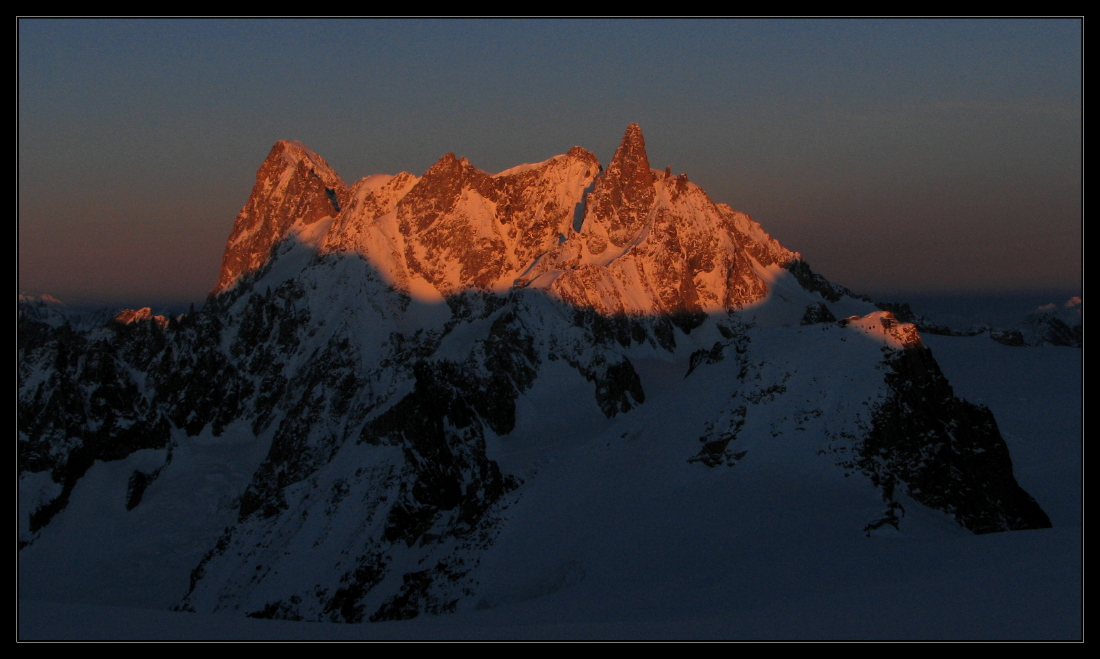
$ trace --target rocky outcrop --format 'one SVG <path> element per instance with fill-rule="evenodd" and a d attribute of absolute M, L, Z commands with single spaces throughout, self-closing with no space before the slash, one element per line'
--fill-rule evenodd
<path fill-rule="evenodd" d="M 804 289 L 818 293 L 824 299 L 831 302 L 837 302 L 846 296 L 870 301 L 862 296 L 858 296 L 848 289 L 830 282 L 819 274 L 814 272 L 806 262 L 796 255 L 798 258 L 793 258 L 779 264 L 789 271 Z"/>
<path fill-rule="evenodd" d="M 717 205 L 685 176 L 657 175 L 650 169 L 640 128 L 634 123 L 627 130 L 611 164 L 595 181 L 592 192 L 586 196 L 581 230 L 541 258 L 521 279 L 521 283 L 547 289 L 571 305 L 590 308 L 604 315 L 627 314 L 692 314 L 737 309 L 765 297 L 767 290 L 762 270 L 798 259 L 798 255 L 783 248 L 747 216 L 722 205 Z"/>
<path fill-rule="evenodd" d="M 56 495 L 38 503 L 29 516 L 26 529 L 21 529 L 20 547 L 32 542 L 40 530 L 67 506 L 74 487 L 96 460 L 118 460 L 144 448 L 167 448 L 170 437 L 170 423 L 134 374 L 149 367 L 148 356 L 163 350 L 166 341 L 159 324 L 151 322 L 119 327 L 96 340 L 66 324 L 56 328 L 23 316 L 19 323 L 19 363 L 20 387 L 18 403 L 18 472 L 49 472 L 51 479 L 61 487 Z"/>
<path fill-rule="evenodd" d="M 322 254 L 357 254 L 371 263 L 394 288 L 418 297 L 438 299 L 469 288 L 502 292 L 516 285 L 545 289 L 569 303 L 606 314 L 687 314 L 739 308 L 763 298 L 767 289 L 763 269 L 789 266 L 798 277 L 810 272 L 798 255 L 783 248 L 747 216 L 713 202 L 684 175 L 657 175 L 650 169 L 641 128 L 631 123 L 607 169 L 602 171 L 594 155 L 579 147 L 542 163 L 524 165 L 492 175 L 449 153 L 418 178 L 408 174 L 367 176 L 349 191 L 320 158 L 298 144 L 279 142 L 259 172 L 252 198 L 240 214 L 227 248 L 216 294 L 271 260 L 270 248 L 297 226 L 305 227 L 327 216 L 336 216 L 318 248 Z M 849 291 L 839 288 L 821 288 L 826 298 L 834 301 Z"/>
<path fill-rule="evenodd" d="M 656 195 L 653 183 L 655 177 L 651 172 L 640 125 L 631 123 L 628 127 L 618 148 L 605 173 L 598 178 L 586 202 L 585 223 L 591 228 L 586 234 L 586 245 L 592 255 L 600 255 L 610 245 L 623 248 L 636 237 L 645 225 Z"/>
<path fill-rule="evenodd" d="M 327 217 L 335 217 L 347 202 L 349 191 L 343 181 L 320 156 L 298 142 L 282 140 L 276 143 L 257 172 L 256 181 L 248 201 L 237 216 L 223 256 L 221 270 L 213 294 L 218 294 L 230 288 L 242 278 L 257 271 L 269 261 L 271 249 L 286 237 L 293 226 L 307 226 Z"/>
<path fill-rule="evenodd" d="M 445 295 L 467 288 L 506 290 L 535 260 L 558 243 L 560 237 L 570 232 L 575 208 L 582 192 L 599 170 L 595 156 L 576 147 L 568 153 L 533 167 L 507 171 L 494 176 L 477 170 L 467 161 L 448 154 L 428 170 L 413 189 L 397 204 L 396 213 L 399 228 L 405 244 L 404 254 L 407 270 L 422 277 Z"/>
<path fill-rule="evenodd" d="M 127 309 L 120 312 L 111 319 L 116 323 L 124 325 L 129 325 L 135 323 L 154 323 L 161 329 L 167 328 L 169 321 L 165 316 L 153 314 L 152 309 L 147 306 L 139 310 Z"/>
<path fill-rule="evenodd" d="M 876 401 L 874 425 L 845 469 L 863 472 L 880 487 L 888 508 L 883 524 L 897 523 L 899 487 L 924 505 L 949 512 L 974 532 L 1040 527 L 1046 516 L 1014 482 L 1005 446 L 988 411 L 955 398 L 911 323 L 850 298 L 850 292 L 825 280 L 745 215 L 715 203 L 685 176 L 650 171 L 641 130 L 632 124 L 606 171 L 581 147 L 546 161 L 490 174 L 449 153 L 422 175 L 369 176 L 348 189 L 320 157 L 298 143 L 278 142 L 260 169 L 252 196 L 236 220 L 217 286 L 204 309 L 165 321 L 142 308 L 86 330 L 21 311 L 19 333 L 19 469 L 45 494 L 19 531 L 21 546 L 35 543 L 96 461 L 119 461 L 142 449 L 164 450 L 159 462 L 126 466 L 116 505 L 139 515 L 181 462 L 173 451 L 193 437 L 214 445 L 227 436 L 261 447 L 236 489 L 225 494 L 231 508 L 190 574 L 190 588 L 180 608 L 273 618 L 343 621 L 391 620 L 452 611 L 476 594 L 478 562 L 506 526 L 506 510 L 521 499 L 526 473 L 505 473 L 492 451 L 511 442 L 551 443 L 559 405 L 590 426 L 628 422 L 663 397 L 647 390 L 646 367 L 659 369 L 668 383 L 722 367 L 697 443 L 687 434 L 684 456 L 692 468 L 747 469 L 771 437 L 814 437 L 815 425 L 854 429 L 854 410 Z M 775 301 L 790 325 L 758 333 L 740 308 L 769 298 L 769 283 L 781 278 L 786 287 Z M 859 358 L 834 365 L 795 364 L 782 346 L 809 339 Z M 886 353 L 888 397 L 870 386 L 836 404 L 833 395 L 878 372 Z M 863 311 L 838 323 L 828 305 L 838 301 Z M 787 393 L 790 378 L 803 378 L 797 396 Z"/>
<path fill-rule="evenodd" d="M 822 303 L 817 303 L 812 305 L 808 305 L 801 321 L 801 325 L 809 325 L 821 323 L 827 323 L 836 322 L 837 320 L 827 306 Z"/>
<path fill-rule="evenodd" d="M 978 534 L 1012 530 L 1050 528 L 1050 520 L 1033 498 L 1016 483 L 1007 446 L 989 409 L 956 397 L 928 348 L 916 346 L 889 353 L 886 357 L 888 397 L 874 408 L 872 429 L 859 448 L 856 466 L 881 488 L 888 512 L 881 522 L 898 527 L 896 488 L 904 488 L 905 493 L 920 503 L 952 515 L 960 525 Z"/>

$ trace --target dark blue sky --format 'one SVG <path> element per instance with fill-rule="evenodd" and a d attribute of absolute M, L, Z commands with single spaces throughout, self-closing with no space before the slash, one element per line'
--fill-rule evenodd
<path fill-rule="evenodd" d="M 607 163 L 628 122 L 642 124 L 652 165 L 686 173 L 714 199 L 746 212 L 830 279 L 865 293 L 1078 289 L 1081 275 L 1081 23 L 1077 20 L 370 21 L 52 20 L 19 20 L 19 289 L 76 302 L 159 303 L 203 299 L 216 280 L 222 247 L 266 153 L 277 139 L 299 139 L 324 156 L 349 184 L 367 174 L 406 170 L 418 175 L 448 151 L 491 173 L 584 146 Z"/>

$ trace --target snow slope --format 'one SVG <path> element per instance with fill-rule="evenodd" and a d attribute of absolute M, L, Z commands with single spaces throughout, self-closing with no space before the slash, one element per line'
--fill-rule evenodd
<path fill-rule="evenodd" d="M 259 620 L 224 614 L 178 613 L 126 607 L 22 600 L 19 638 L 366 639 L 577 639 L 581 638 L 720 639 L 786 638 L 889 639 L 1070 639 L 1082 637 L 1080 352 L 1069 348 L 1012 349 L 978 337 L 924 337 L 959 394 L 991 406 L 1013 453 L 1015 472 L 1022 485 L 1037 496 L 1054 521 L 1053 529 L 988 535 L 944 534 L 938 537 L 868 537 L 824 529 L 807 541 L 760 515 L 692 498 L 681 506 L 673 488 L 645 495 L 647 503 L 674 495 L 673 506 L 691 511 L 679 524 L 690 528 L 687 536 L 649 520 L 632 534 L 614 537 L 607 544 L 620 545 L 606 557 L 573 554 L 587 576 L 570 584 L 570 558 L 558 562 L 562 572 L 544 580 L 546 595 L 445 616 L 359 625 Z M 636 575 L 643 564 L 657 567 L 627 594 L 594 585 L 592 573 L 606 569 Z M 756 528 L 736 528 L 729 522 L 747 518 Z M 791 510 L 783 509 L 779 517 L 791 521 Z M 611 520 L 619 529 L 629 520 Z M 698 568 L 696 579 L 685 575 Z"/>
<path fill-rule="evenodd" d="M 605 172 L 584 149 L 489 176 L 449 153 L 423 175 L 371 176 L 347 188 L 321 158 L 298 143 L 276 143 L 228 243 L 218 286 L 203 310 L 163 322 L 137 312 L 85 331 L 20 315 L 20 589 L 23 637 L 140 635 L 133 621 L 154 622 L 169 637 L 785 637 L 1072 637 L 1079 634 L 1079 526 L 1067 477 L 1074 447 L 1070 353 L 1046 349 L 1054 365 L 1045 373 L 1066 421 L 1028 426 L 1046 407 L 999 427 L 1005 395 L 972 375 L 1005 363 L 1030 378 L 1039 366 L 1001 352 L 979 361 L 970 343 L 931 343 L 912 326 L 821 277 L 744 215 L 712 202 L 685 178 L 649 169 L 640 129 L 632 124 Z"/>

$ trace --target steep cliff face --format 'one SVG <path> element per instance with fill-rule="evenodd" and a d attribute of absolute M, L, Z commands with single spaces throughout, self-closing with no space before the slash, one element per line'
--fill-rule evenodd
<path fill-rule="evenodd" d="M 634 123 L 627 130 L 610 166 L 595 180 L 592 192 L 586 196 L 582 227 L 531 267 L 521 281 L 548 290 L 568 303 L 592 309 L 604 315 L 625 314 L 688 314 L 740 308 L 763 298 L 767 292 L 765 269 L 793 261 L 800 256 L 781 247 L 747 216 L 713 203 L 699 187 L 689 182 L 686 175 L 674 176 L 668 171 L 661 173 L 650 170 L 641 129 Z"/>
<path fill-rule="evenodd" d="M 395 176 L 381 175 L 369 176 L 355 183 L 350 191 L 348 204 L 333 222 L 325 237 L 321 250 L 323 254 L 336 253 L 356 253 L 375 265 L 377 269 L 387 275 L 394 285 L 403 290 L 410 290 L 409 275 L 404 256 L 404 239 L 397 226 L 394 210 L 397 204 L 420 179 L 403 171 Z"/>
<path fill-rule="evenodd" d="M 320 250 L 326 254 L 355 253 L 367 259 L 390 284 L 421 299 L 439 299 L 469 288 L 502 292 L 514 286 L 535 286 L 573 305 L 592 309 L 602 314 L 688 314 L 738 308 L 762 299 L 767 294 L 767 268 L 795 264 L 801 256 L 782 247 L 747 216 L 715 203 L 686 177 L 651 171 L 640 127 L 631 124 L 606 171 L 602 171 L 594 155 L 578 147 L 545 162 L 521 166 L 493 175 L 480 171 L 464 160 L 447 153 L 419 179 L 408 174 L 369 177 L 353 185 L 346 208 L 335 219 Z M 261 263 L 267 256 L 255 252 L 249 260 Z"/>
<path fill-rule="evenodd" d="M 597 256 L 608 248 L 608 244 L 622 248 L 635 239 L 647 223 L 656 194 L 653 184 L 654 176 L 650 169 L 643 135 L 638 124 L 630 124 L 604 176 L 600 177 L 587 201 L 589 206 L 584 216 L 589 228 L 586 234 L 586 245 L 590 253 Z"/>
<path fill-rule="evenodd" d="M 594 156 L 579 147 L 542 163 L 523 165 L 492 176 L 473 167 L 468 161 L 447 153 L 420 178 L 403 173 L 393 177 L 368 177 L 354 186 L 348 208 L 335 219 L 321 251 L 328 254 L 355 253 L 365 258 L 396 288 L 431 300 L 470 288 L 502 292 L 510 288 L 517 277 L 572 231 L 572 223 L 583 192 L 600 169 Z"/>
<path fill-rule="evenodd" d="M 448 153 L 423 175 L 369 176 L 348 189 L 318 156 L 295 142 L 276 143 L 229 240 L 218 285 L 204 310 L 164 321 L 146 310 L 121 314 L 107 326 L 83 330 L 42 320 L 36 307 L 20 315 L 19 363 L 20 544 L 32 558 L 78 543 L 50 520 L 69 513 L 73 497 L 87 497 L 131 535 L 110 554 L 117 563 L 173 555 L 161 605 L 277 618 L 343 621 L 392 620 L 470 608 L 483 602 L 484 558 L 500 540 L 521 533 L 523 515 L 565 515 L 550 501 L 525 495 L 557 459 L 588 469 L 588 480 L 550 486 L 578 498 L 630 460 L 629 488 L 773 474 L 777 464 L 841 496 L 837 522 L 855 533 L 908 529 L 902 505 L 920 505 L 952 515 L 957 525 L 978 533 L 1050 525 L 1041 509 L 1014 481 L 1006 447 L 989 412 L 955 397 L 914 327 L 823 279 L 744 214 L 714 203 L 685 177 L 650 170 L 640 129 L 632 124 L 606 171 L 584 149 L 491 175 Z M 196 529 L 187 550 L 166 546 L 181 519 Z M 118 486 L 76 489 L 87 474 Z M 98 568 L 114 575 L 120 568 L 106 559 Z"/>
<path fill-rule="evenodd" d="M 268 261 L 272 247 L 285 238 L 293 226 L 307 226 L 327 217 L 335 217 L 346 203 L 349 192 L 346 185 L 321 157 L 300 143 L 283 140 L 275 144 L 257 173 L 256 182 L 248 201 L 239 213 L 227 243 L 217 284 L 213 290 L 214 295 L 230 288 L 243 277 L 257 271 Z"/>
<path fill-rule="evenodd" d="M 885 517 L 867 526 L 870 531 L 887 522 L 898 529 L 900 508 L 895 499 L 895 488 L 903 488 L 907 494 L 920 503 L 951 514 L 960 525 L 976 533 L 1051 527 L 1051 521 L 1034 499 L 1019 486 L 1014 478 L 1008 448 L 989 409 L 957 398 L 927 348 L 917 344 L 900 351 L 889 353 L 884 361 L 889 395 L 875 408 L 872 428 L 859 448 L 856 465 L 881 488 L 887 508 Z"/>
<path fill-rule="evenodd" d="M 408 269 L 432 284 L 440 294 L 448 295 L 466 288 L 505 291 L 521 273 L 568 232 L 581 193 L 598 171 L 598 163 L 593 155 L 581 149 L 573 149 L 568 153 L 537 165 L 517 168 L 493 176 L 476 169 L 467 161 L 448 154 L 428 170 L 420 181 L 396 206 L 396 219 L 405 243 L 405 258 Z"/>
<path fill-rule="evenodd" d="M 594 211 L 587 216 L 580 243 L 585 248 L 554 264 L 557 271 L 547 272 L 537 286 L 549 281 L 549 289 L 563 299 L 575 305 L 591 307 L 604 314 L 624 313 L 635 314 L 714 312 L 741 307 L 764 298 L 767 290 L 762 269 L 771 264 L 755 261 L 746 247 L 757 247 L 756 240 L 743 232 L 733 219 L 724 215 L 698 187 L 680 177 L 662 179 L 651 184 L 652 200 L 634 236 L 625 246 L 617 246 L 608 238 L 609 247 L 596 254 L 591 251 L 591 236 L 596 236 L 595 243 L 602 246 L 602 218 Z M 766 246 L 756 250 L 764 254 Z"/>

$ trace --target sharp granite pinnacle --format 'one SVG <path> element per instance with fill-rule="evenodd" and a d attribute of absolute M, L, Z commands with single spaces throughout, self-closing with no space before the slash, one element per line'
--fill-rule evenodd
<path fill-rule="evenodd" d="M 50 321 L 47 305 L 19 304 L 19 389 L 20 553 L 28 592 L 48 594 L 57 583 L 51 560 L 69 565 L 67 588 L 92 601 L 289 620 L 364 622 L 519 606 L 575 588 L 613 590 L 612 609 L 667 591 L 695 592 L 720 575 L 753 575 L 738 556 L 762 560 L 795 547 L 857 546 L 881 535 L 933 537 L 1048 527 L 1051 520 L 1015 479 L 1007 446 L 989 409 L 957 398 L 915 326 L 821 276 L 746 215 L 714 201 L 685 175 L 650 168 L 641 127 L 631 123 L 606 169 L 584 148 L 493 174 L 449 153 L 422 174 L 371 175 L 348 186 L 320 156 L 298 142 L 279 141 L 260 167 L 251 196 L 233 225 L 217 280 L 204 309 L 166 319 L 146 308 L 83 324 Z"/>

